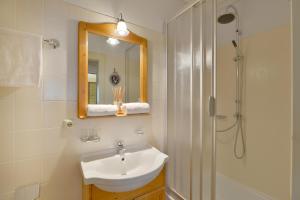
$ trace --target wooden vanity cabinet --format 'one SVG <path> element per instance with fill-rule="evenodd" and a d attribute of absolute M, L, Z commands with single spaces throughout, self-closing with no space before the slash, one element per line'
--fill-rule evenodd
<path fill-rule="evenodd" d="M 149 193 L 147 193 L 139 197 L 135 198 L 133 199 L 135 200 L 165 200 L 165 191 L 164 187 L 163 187 Z"/>
<path fill-rule="evenodd" d="M 126 192 L 114 193 L 116 192 L 107 192 L 97 188 L 96 186 L 92 185 L 84 185 L 83 183 L 83 200 L 165 200 L 165 168 L 155 179 L 143 187 L 132 191 Z"/>

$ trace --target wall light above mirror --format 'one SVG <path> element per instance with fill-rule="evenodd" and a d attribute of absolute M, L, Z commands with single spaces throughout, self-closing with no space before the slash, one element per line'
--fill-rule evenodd
<path fill-rule="evenodd" d="M 78 39 L 79 43 L 78 50 L 78 83 L 78 117 L 82 119 L 87 117 L 106 116 L 112 115 L 121 116 L 125 116 L 129 114 L 149 113 L 150 107 L 147 101 L 147 40 L 129 31 L 127 35 L 121 35 L 118 29 L 118 24 L 112 23 L 107 23 L 97 24 L 84 22 L 80 22 Z M 122 15 L 118 22 L 124 22 Z"/>
<path fill-rule="evenodd" d="M 127 26 L 123 18 L 122 14 L 121 12 L 120 17 L 118 20 L 117 26 L 116 30 L 119 35 L 122 36 L 127 36 L 129 33 Z"/>

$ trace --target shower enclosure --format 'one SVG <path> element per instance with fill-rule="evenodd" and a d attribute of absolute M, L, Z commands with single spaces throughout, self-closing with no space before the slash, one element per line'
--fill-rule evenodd
<path fill-rule="evenodd" d="M 215 110 L 216 88 L 216 1 L 212 0 L 204 1 L 200 0 L 184 10 L 168 22 L 167 27 L 167 93 L 167 152 L 169 156 L 167 180 L 168 188 L 168 199 L 205 200 L 215 200 L 215 175 L 216 171 L 215 156 Z"/>

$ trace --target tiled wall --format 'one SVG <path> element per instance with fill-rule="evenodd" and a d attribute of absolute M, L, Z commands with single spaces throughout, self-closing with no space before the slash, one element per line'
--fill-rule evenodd
<path fill-rule="evenodd" d="M 149 40 L 149 91 L 152 108 L 151 115 L 135 116 L 130 116 L 123 118 L 102 118 L 82 120 L 76 119 L 77 91 L 77 24 L 79 20 L 93 22 L 106 22 L 112 20 L 102 16 L 63 2 L 63 0 L 0 0 L 0 26 L 43 35 L 46 38 L 57 38 L 62 45 L 57 49 L 44 49 L 44 64 L 43 83 L 41 88 L 0 88 L 0 200 L 12 199 L 14 191 L 17 187 L 37 182 L 42 183 L 41 200 L 81 200 L 81 177 L 79 163 L 80 155 L 84 153 L 113 147 L 116 139 L 124 139 L 126 144 L 150 142 L 162 149 L 163 145 L 164 121 L 165 75 L 162 34 L 137 26 L 129 25 L 130 29 Z M 91 144 L 82 144 L 79 139 L 82 130 L 88 128 L 94 128 L 98 130 L 102 142 Z M 61 125 L 64 118 L 73 118 L 75 127 L 67 129 Z M 142 137 L 134 134 L 137 128 L 143 129 L 145 133 Z"/>

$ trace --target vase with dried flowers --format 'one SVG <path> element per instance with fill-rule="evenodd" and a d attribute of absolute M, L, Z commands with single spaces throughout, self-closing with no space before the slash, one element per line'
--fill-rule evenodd
<path fill-rule="evenodd" d="M 114 100 L 114 104 L 117 105 L 117 110 L 115 114 L 117 116 L 126 116 L 127 114 L 126 106 L 123 103 L 124 93 L 124 89 L 120 86 L 116 86 L 118 87 L 113 87 L 113 94 Z"/>

